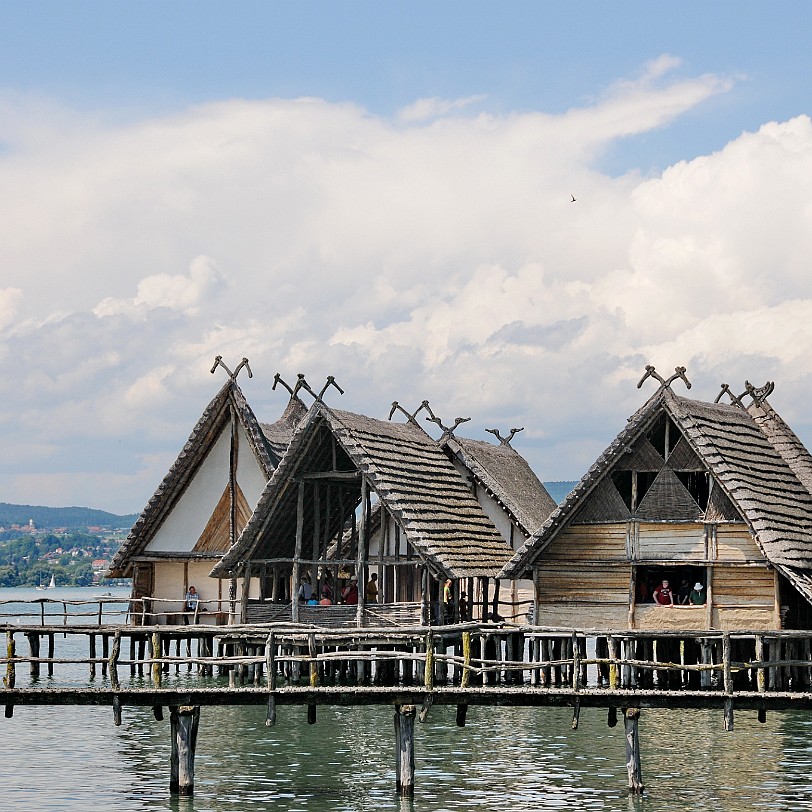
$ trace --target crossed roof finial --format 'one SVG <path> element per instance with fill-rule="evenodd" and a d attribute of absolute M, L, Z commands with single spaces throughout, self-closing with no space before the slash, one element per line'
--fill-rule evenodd
<path fill-rule="evenodd" d="M 217 355 L 214 360 L 214 362 L 210 372 L 214 374 L 218 367 L 222 367 L 226 372 L 231 380 L 231 381 L 236 382 L 236 378 L 243 367 L 246 367 L 249 378 L 253 377 L 247 358 L 243 357 L 240 363 L 233 372 L 229 368 L 223 361 L 221 355 Z"/>
<path fill-rule="evenodd" d="M 320 392 L 316 393 L 306 381 L 304 373 L 298 373 L 297 377 L 297 381 L 293 388 L 283 380 L 280 374 L 276 373 L 272 390 L 276 389 L 277 384 L 281 384 L 290 394 L 291 398 L 295 398 L 300 390 L 303 389 L 313 396 L 316 401 L 323 402 L 323 397 L 327 389 L 331 386 L 335 388 L 343 395 L 344 391 L 336 382 L 334 376 L 328 375 L 325 383 Z"/>
<path fill-rule="evenodd" d="M 636 388 L 640 389 L 647 378 L 652 377 L 661 383 L 661 387 L 670 389 L 670 384 L 677 379 L 682 379 L 688 389 L 691 389 L 692 386 L 686 376 L 686 368 L 682 366 L 675 367 L 675 374 L 666 379 L 657 373 L 653 365 L 646 365 L 645 369 L 645 373 L 638 383 Z"/>
<path fill-rule="evenodd" d="M 722 383 L 720 392 L 715 401 L 717 404 L 725 394 L 730 398 L 732 404 L 736 405 L 743 409 L 747 409 L 741 399 L 750 395 L 753 405 L 760 406 L 765 399 L 774 391 L 775 386 L 774 382 L 768 381 L 761 387 L 755 387 L 749 381 L 745 381 L 745 391 L 738 396 L 733 393 L 727 383 Z"/>
<path fill-rule="evenodd" d="M 453 427 L 448 427 L 443 424 L 440 418 L 435 415 L 429 406 L 428 401 L 424 401 L 425 405 L 428 411 L 430 416 L 425 419 L 428 421 L 437 424 L 441 429 L 443 433 L 437 442 L 441 442 L 448 436 L 454 436 L 454 432 L 459 425 L 465 422 L 469 422 L 471 418 L 456 417 Z"/>
<path fill-rule="evenodd" d="M 485 431 L 496 436 L 501 445 L 512 448 L 511 443 L 512 438 L 519 432 L 523 431 L 524 427 L 519 428 L 511 428 L 508 436 L 503 438 L 499 431 L 497 428 L 489 429 L 485 429 Z"/>
<path fill-rule="evenodd" d="M 422 428 L 416 419 L 417 414 L 424 409 L 427 409 L 430 413 L 429 400 L 423 400 L 418 408 L 412 413 L 410 413 L 400 405 L 398 401 L 394 401 L 393 400 L 388 418 L 391 422 L 391 420 L 396 411 L 400 412 L 406 417 L 407 421 L 422 429 Z"/>

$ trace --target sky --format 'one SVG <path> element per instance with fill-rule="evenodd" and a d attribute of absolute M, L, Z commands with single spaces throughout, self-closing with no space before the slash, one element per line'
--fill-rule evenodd
<path fill-rule="evenodd" d="M 578 479 L 655 388 L 651 380 L 636 388 L 648 363 L 665 377 L 684 364 L 693 397 L 714 401 L 723 382 L 742 393 L 745 381 L 777 384 L 770 401 L 807 445 L 812 445 L 812 417 L 805 405 L 812 381 L 812 84 L 812 4 L 805 2 L 384 2 L 0 1 L 0 501 L 54 506 L 81 505 L 125 514 L 141 511 L 227 375 L 210 369 L 217 354 L 232 370 L 247 356 L 254 377 L 239 373 L 242 389 L 261 422 L 275 421 L 287 402 L 273 375 L 294 383 L 299 372 L 318 390 L 331 374 L 345 391 L 326 394 L 329 405 L 386 419 L 393 399 L 412 412 L 425 398 L 446 425 L 467 416 L 459 434 L 490 440 L 484 429 L 524 428 L 512 441 L 543 481 Z"/>

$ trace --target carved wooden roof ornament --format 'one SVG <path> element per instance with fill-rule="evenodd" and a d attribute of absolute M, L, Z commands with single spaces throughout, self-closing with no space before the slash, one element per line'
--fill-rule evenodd
<path fill-rule="evenodd" d="M 253 377 L 247 358 L 243 357 L 241 361 L 234 371 L 232 372 L 229 368 L 223 361 L 222 356 L 218 355 L 214 358 L 214 362 L 210 371 L 213 375 L 218 367 L 222 367 L 226 372 L 231 380 L 235 382 L 238 375 L 242 368 L 245 367 L 249 378 Z"/>
<path fill-rule="evenodd" d="M 667 380 L 657 373 L 653 365 L 646 365 L 645 369 L 645 373 L 638 383 L 636 388 L 640 389 L 647 378 L 652 377 L 660 382 L 662 388 L 670 388 L 671 383 L 678 378 L 682 379 L 688 389 L 691 389 L 692 385 L 686 377 L 686 368 L 682 366 L 675 367 L 675 374 L 671 375 Z"/>
<path fill-rule="evenodd" d="M 400 405 L 398 401 L 394 401 L 393 400 L 388 418 L 391 422 L 391 420 L 396 411 L 402 413 L 406 418 L 408 422 L 422 429 L 423 428 L 416 419 L 417 414 L 421 411 L 425 409 L 431 412 L 428 400 L 423 400 L 418 408 L 412 413 L 410 413 Z"/>
<path fill-rule="evenodd" d="M 297 377 L 297 381 L 293 388 L 283 380 L 280 374 L 276 373 L 274 377 L 274 382 L 272 390 L 276 389 L 277 384 L 281 384 L 290 394 L 291 398 L 295 398 L 301 389 L 303 389 L 313 396 L 315 401 L 319 402 L 323 402 L 323 397 L 328 388 L 332 386 L 336 389 L 343 395 L 344 391 L 336 382 L 334 376 L 328 375 L 325 383 L 320 392 L 316 393 L 307 382 L 304 373 L 298 373 Z"/>
<path fill-rule="evenodd" d="M 518 433 L 524 430 L 524 426 L 520 428 L 511 428 L 508 437 L 502 437 L 498 429 L 494 428 L 490 429 L 485 429 L 485 431 L 492 434 L 497 437 L 501 445 L 512 448 L 511 443 L 512 438 Z"/>
<path fill-rule="evenodd" d="M 743 404 L 742 397 L 750 396 L 754 405 L 760 406 L 765 399 L 774 391 L 775 386 L 774 382 L 768 381 L 761 387 L 755 387 L 749 381 L 745 381 L 745 391 L 738 396 L 733 393 L 727 383 L 722 383 L 720 392 L 715 401 L 717 404 L 725 394 L 730 398 L 732 404 L 736 405 L 743 409 L 748 408 Z"/>
<path fill-rule="evenodd" d="M 425 404 L 430 416 L 425 419 L 428 421 L 437 424 L 443 432 L 437 443 L 444 441 L 449 436 L 453 437 L 456 429 L 461 423 L 469 422 L 471 418 L 456 417 L 453 427 L 448 427 L 443 424 L 440 418 L 435 415 L 428 404 L 428 401 L 424 401 Z"/>

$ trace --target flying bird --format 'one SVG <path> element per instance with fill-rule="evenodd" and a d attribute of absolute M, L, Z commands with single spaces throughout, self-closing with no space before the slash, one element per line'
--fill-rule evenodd
<path fill-rule="evenodd" d="M 575 196 L 571 194 L 571 202 L 576 202 L 576 200 Z"/>

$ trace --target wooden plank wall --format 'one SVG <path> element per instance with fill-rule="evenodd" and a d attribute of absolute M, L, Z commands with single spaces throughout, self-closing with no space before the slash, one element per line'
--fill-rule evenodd
<path fill-rule="evenodd" d="M 577 562 L 604 560 L 627 561 L 627 545 L 628 523 L 617 524 L 591 525 L 578 525 L 565 528 L 558 536 L 543 555 L 544 561 Z"/>
<path fill-rule="evenodd" d="M 569 526 L 565 528 L 543 554 L 536 572 L 538 624 L 623 627 L 628 625 L 631 566 L 664 566 L 685 564 L 706 568 L 705 582 L 710 588 L 712 606 L 676 608 L 642 604 L 635 607 L 633 625 L 638 628 L 677 628 L 694 629 L 711 628 L 738 629 L 780 629 L 774 575 L 745 523 L 705 524 L 701 522 L 680 523 L 632 522 Z"/>
<path fill-rule="evenodd" d="M 680 561 L 703 560 L 706 555 L 706 534 L 705 525 L 697 523 L 685 524 L 650 523 L 639 523 L 636 541 L 635 558 L 639 561 Z"/>
<path fill-rule="evenodd" d="M 536 623 L 542 625 L 569 625 L 611 628 L 625 628 L 628 622 L 630 566 L 626 564 L 621 566 L 599 565 L 575 568 L 564 565 L 548 565 L 538 570 L 536 583 L 539 613 Z"/>
<path fill-rule="evenodd" d="M 747 526 L 743 524 L 727 525 L 720 524 L 716 526 L 716 559 L 722 561 L 760 561 L 764 558 Z"/>

